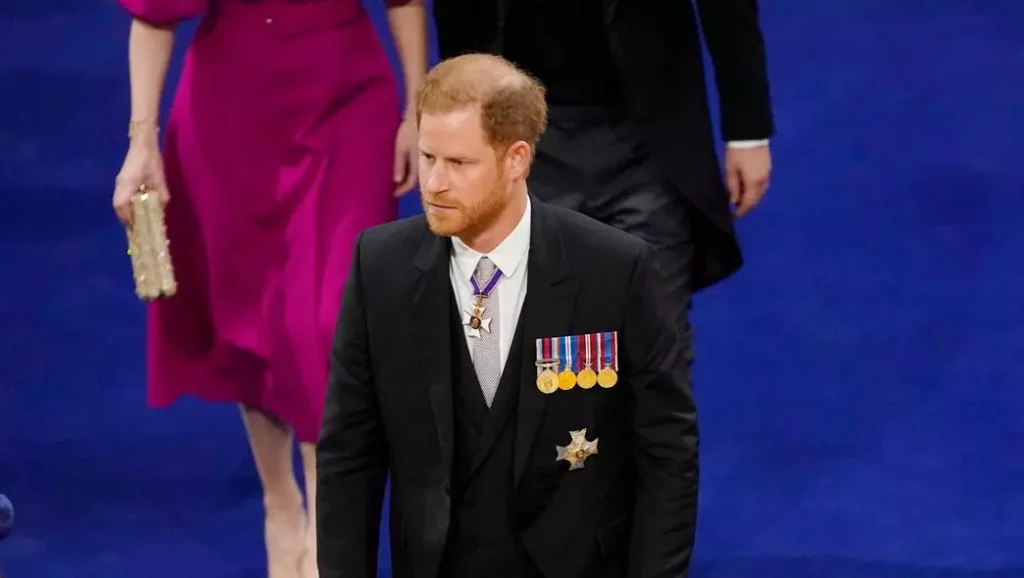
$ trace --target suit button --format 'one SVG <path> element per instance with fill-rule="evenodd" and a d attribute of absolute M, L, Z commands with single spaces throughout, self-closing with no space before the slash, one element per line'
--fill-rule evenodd
<path fill-rule="evenodd" d="M 266 18 L 265 23 L 268 24 L 268 25 L 273 23 L 273 18 Z"/>

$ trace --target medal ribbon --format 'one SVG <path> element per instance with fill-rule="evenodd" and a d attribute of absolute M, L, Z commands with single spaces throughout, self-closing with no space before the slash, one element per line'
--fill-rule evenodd
<path fill-rule="evenodd" d="M 595 354 L 598 348 L 599 338 L 598 334 L 590 334 L 586 336 L 586 366 L 593 370 L 594 368 Z"/>
<path fill-rule="evenodd" d="M 577 343 L 577 361 L 578 367 L 581 371 L 585 368 L 592 368 L 592 361 L 593 361 L 591 340 L 592 336 L 591 334 L 575 336 L 574 337 Z"/>
<path fill-rule="evenodd" d="M 552 359 L 552 340 L 549 338 L 541 338 L 536 340 L 537 356 L 538 363 L 537 368 L 538 375 L 543 372 L 546 367 L 547 366 L 543 364 L 548 360 Z"/>
<path fill-rule="evenodd" d="M 573 347 L 573 337 L 569 336 L 563 337 L 563 352 L 560 357 L 561 367 L 568 371 L 572 371 L 574 366 Z"/>
<path fill-rule="evenodd" d="M 476 279 L 475 275 L 470 277 L 470 282 L 475 296 L 489 297 L 489 295 L 494 289 L 503 274 L 500 269 L 496 268 L 490 279 L 487 282 L 482 290 L 481 289 Z"/>
<path fill-rule="evenodd" d="M 617 372 L 618 370 L 617 347 L 617 332 L 606 332 L 601 335 L 602 341 L 602 359 L 604 367 L 609 367 Z"/>

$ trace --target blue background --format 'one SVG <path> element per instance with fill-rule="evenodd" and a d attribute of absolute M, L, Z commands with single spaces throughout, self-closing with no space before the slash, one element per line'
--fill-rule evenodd
<path fill-rule="evenodd" d="M 1024 179 L 1020 170 L 1024 129 L 1024 44 L 1018 39 L 1024 4 L 1018 1 L 891 0 L 880 2 L 777 0 L 762 5 L 779 130 L 772 146 L 777 169 L 764 207 L 738 225 L 749 263 L 738 276 L 698 297 L 694 316 L 698 332 L 696 379 L 703 430 L 703 490 L 695 578 L 993 578 L 1024 576 L 1024 339 Z M 143 310 L 133 295 L 122 233 L 109 209 L 111 185 L 125 151 L 127 17 L 109 0 L 1 0 L 0 5 L 0 379 L 0 488 L 18 507 L 18 528 L 0 547 L 0 566 L 9 578 L 258 577 L 263 568 L 260 490 L 236 408 L 189 401 L 159 413 L 144 407 Z M 402 212 L 415 211 L 416 198 L 408 198 Z"/>

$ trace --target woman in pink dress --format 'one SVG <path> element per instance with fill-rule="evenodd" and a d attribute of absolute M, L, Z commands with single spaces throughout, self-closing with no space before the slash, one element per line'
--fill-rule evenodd
<path fill-rule="evenodd" d="M 239 404 L 264 493 L 265 529 L 269 573 L 272 578 L 316 577 L 315 532 L 315 450 L 324 402 L 329 349 L 354 242 L 361 230 L 396 218 L 397 198 L 416 185 L 416 132 L 414 115 L 402 114 L 398 89 L 386 53 L 360 0 L 118 0 L 133 17 L 129 43 L 131 90 L 130 146 L 112 199 L 117 216 L 130 226 L 128 199 L 141 184 L 165 194 L 168 229 L 179 294 L 148 306 L 148 401 L 155 407 L 166 407 L 183 395 Z M 418 0 L 367 0 L 387 3 L 388 19 L 402 65 L 407 94 L 413 94 L 427 70 L 425 10 Z M 177 22 L 202 17 L 189 49 L 163 136 L 163 155 L 158 147 L 158 112 Z M 293 442 L 297 440 L 305 468 L 306 504 L 292 467 Z"/>

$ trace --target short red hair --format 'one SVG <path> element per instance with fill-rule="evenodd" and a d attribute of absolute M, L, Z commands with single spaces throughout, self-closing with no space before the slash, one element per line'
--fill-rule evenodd
<path fill-rule="evenodd" d="M 547 125 L 547 111 L 545 89 L 541 83 L 502 57 L 488 54 L 467 54 L 442 61 L 429 72 L 417 96 L 417 122 L 422 114 L 442 114 L 467 107 L 479 107 L 483 131 L 493 147 L 505 147 L 522 140 L 534 148 Z"/>

